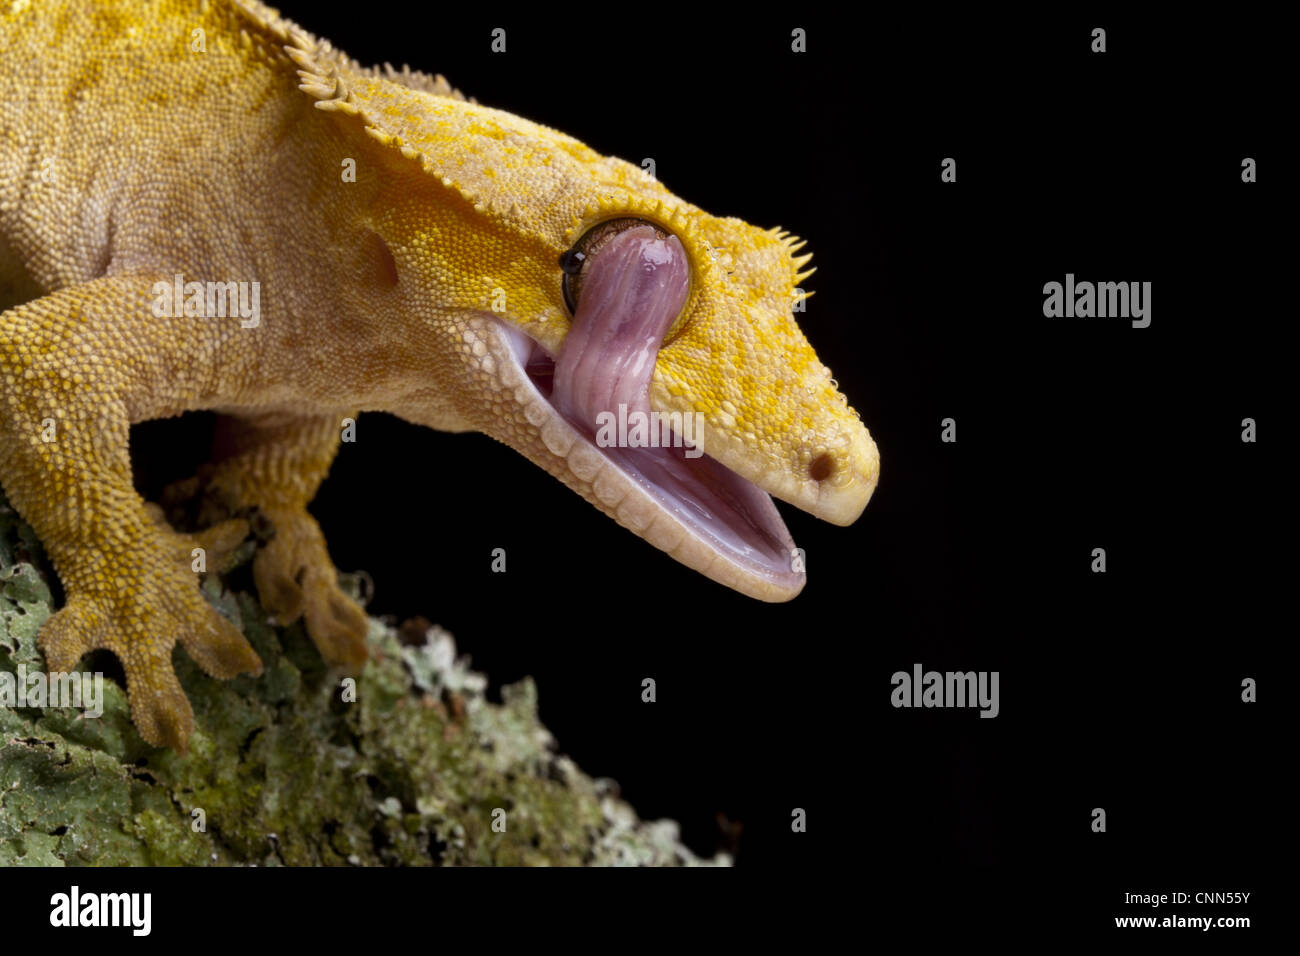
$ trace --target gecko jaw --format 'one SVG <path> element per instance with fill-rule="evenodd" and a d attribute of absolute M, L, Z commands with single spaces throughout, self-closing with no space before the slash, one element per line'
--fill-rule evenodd
<path fill-rule="evenodd" d="M 504 348 L 494 351 L 512 361 L 524 386 L 512 389 L 516 400 L 522 398 L 528 420 L 539 428 L 538 440 L 518 450 L 569 485 L 624 526 L 701 574 L 757 599 L 776 602 L 790 600 L 802 590 L 807 576 L 797 568 L 795 545 L 769 493 L 705 454 L 689 460 L 680 448 L 599 447 L 592 432 L 571 422 L 551 402 L 556 356 L 512 323 L 490 316 Z"/>

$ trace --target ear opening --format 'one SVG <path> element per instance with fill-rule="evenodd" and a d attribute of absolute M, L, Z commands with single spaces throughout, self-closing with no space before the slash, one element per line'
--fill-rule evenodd
<path fill-rule="evenodd" d="M 362 279 L 368 282 L 375 282 L 387 288 L 397 287 L 400 279 L 395 259 L 386 241 L 376 231 L 368 230 L 362 244 L 361 259 Z"/>

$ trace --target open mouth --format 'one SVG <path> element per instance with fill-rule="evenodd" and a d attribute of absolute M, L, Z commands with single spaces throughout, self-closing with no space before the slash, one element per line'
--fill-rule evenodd
<path fill-rule="evenodd" d="M 655 520 L 670 519 L 712 553 L 713 563 L 697 569 L 757 597 L 779 601 L 795 596 L 806 577 L 793 561 L 795 546 L 769 494 L 709 456 L 701 430 L 680 427 L 684 419 L 664 423 L 651 416 L 647 395 L 658 349 L 684 301 L 689 280 L 684 252 L 676 238 L 658 239 L 650 227 L 636 227 L 611 240 L 588 267 L 581 298 L 561 354 L 557 356 L 508 322 L 496 320 L 514 357 L 551 412 L 649 498 L 658 512 Z M 617 430 L 623 442 L 610 442 L 613 421 L 634 419 L 641 414 L 654 423 L 639 441 L 625 439 L 634 430 Z"/>

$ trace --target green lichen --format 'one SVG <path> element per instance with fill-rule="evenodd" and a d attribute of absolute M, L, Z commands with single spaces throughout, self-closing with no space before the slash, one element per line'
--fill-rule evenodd
<path fill-rule="evenodd" d="M 673 821 L 641 822 L 609 781 L 589 778 L 562 754 L 538 717 L 536 687 L 529 678 L 503 689 L 501 705 L 486 699 L 486 678 L 470 670 L 447 632 L 430 626 L 420 642 L 373 618 L 368 637 L 372 659 L 359 675 L 328 672 L 299 625 L 273 626 L 252 596 L 227 589 L 221 576 L 209 575 L 203 586 L 209 600 L 240 626 L 266 665 L 263 676 L 219 682 L 204 675 L 177 649 L 176 670 L 194 708 L 196 727 L 187 757 L 145 744 L 130 722 L 125 691 L 105 678 L 102 717 L 88 719 L 76 708 L 0 706 L 0 865 L 671 865 L 730 862 L 725 855 L 703 862 L 682 846 Z M 0 672 L 43 667 L 35 636 L 52 607 L 49 565 L 34 534 L 0 497 Z M 345 679 L 355 680 L 355 699 L 345 700 Z"/>

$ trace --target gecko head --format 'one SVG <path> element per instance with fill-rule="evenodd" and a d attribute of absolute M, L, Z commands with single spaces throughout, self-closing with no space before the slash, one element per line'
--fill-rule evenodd
<path fill-rule="evenodd" d="M 768 493 L 825 520 L 847 526 L 862 513 L 876 485 L 879 463 L 874 441 L 795 321 L 808 294 L 799 284 L 811 274 L 807 255 L 795 256 L 803 243 L 777 229 L 762 230 L 738 219 L 714 217 L 676 200 L 630 192 L 598 203 L 565 239 L 569 244 L 559 261 L 568 325 L 563 342 L 539 341 L 560 360 L 555 384 L 566 394 L 558 404 L 572 408 L 568 393 L 588 388 L 603 399 L 583 395 L 586 420 L 637 398 L 628 383 L 633 367 L 643 373 L 635 380 L 649 411 L 697 422 L 695 435 L 708 457 Z M 590 382 L 594 369 L 612 381 L 616 372 L 622 376 L 607 399 L 600 381 Z M 569 361 L 576 351 L 583 361 Z"/>
<path fill-rule="evenodd" d="M 788 600 L 804 586 L 802 560 L 772 501 L 773 496 L 832 523 L 847 525 L 861 514 L 876 485 L 880 459 L 872 438 L 795 322 L 803 301 L 808 256 L 795 255 L 801 244 L 782 232 L 708 214 L 678 198 L 637 166 L 597 154 L 576 140 L 501 111 L 450 100 L 427 104 L 420 125 L 405 127 L 404 149 L 419 156 L 427 182 L 398 186 L 402 204 L 424 203 L 418 214 L 395 221 L 397 258 L 417 273 L 414 284 L 454 354 L 450 392 L 464 421 L 515 448 L 651 543 L 712 578 L 760 599 Z"/>

